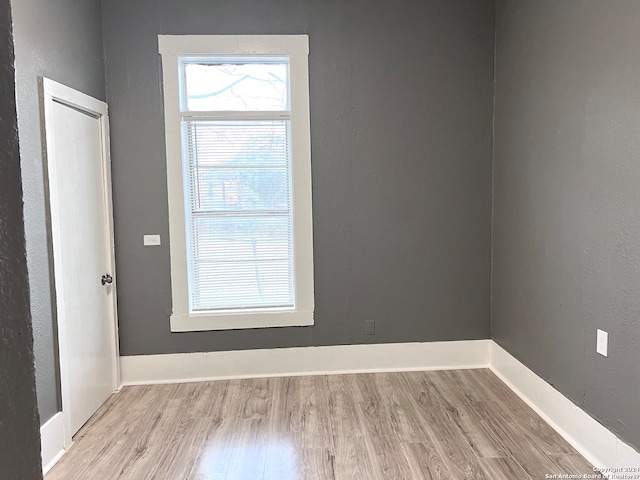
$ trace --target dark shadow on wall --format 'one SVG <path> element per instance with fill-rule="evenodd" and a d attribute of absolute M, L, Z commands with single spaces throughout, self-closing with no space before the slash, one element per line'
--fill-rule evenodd
<path fill-rule="evenodd" d="M 4 480 L 33 480 L 42 478 L 40 451 L 39 421 L 36 404 L 32 327 L 29 306 L 29 290 L 25 251 L 20 161 L 15 98 L 15 77 L 13 41 L 9 0 L 0 0 L 0 103 L 0 477 Z"/>

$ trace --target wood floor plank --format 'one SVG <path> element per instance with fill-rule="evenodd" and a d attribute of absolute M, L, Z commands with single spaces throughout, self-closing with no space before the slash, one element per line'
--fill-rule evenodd
<path fill-rule="evenodd" d="M 444 462 L 456 478 L 460 478 L 490 480 L 472 449 L 447 413 L 447 409 L 455 409 L 455 407 L 431 406 L 421 405 L 421 412 L 423 420 L 433 439 L 438 450 L 442 457 Z"/>
<path fill-rule="evenodd" d="M 172 441 L 167 443 L 164 448 L 158 449 L 158 454 L 154 460 L 153 458 L 148 462 L 146 472 L 153 478 L 167 478 L 182 479 L 187 478 L 202 449 L 205 440 L 210 426 L 199 419 L 187 419 L 179 428 L 173 429 L 171 435 Z"/>
<path fill-rule="evenodd" d="M 360 403 L 375 403 L 379 404 L 382 403 L 382 398 L 374 378 L 374 374 L 354 374 L 350 385 L 356 399 Z"/>
<path fill-rule="evenodd" d="M 268 442 L 267 441 L 268 437 L 267 420 L 261 418 L 259 419 L 248 418 L 240 421 L 237 426 L 236 436 L 228 470 L 225 478 L 228 480 L 236 480 L 257 479 L 262 478 L 264 472 Z"/>
<path fill-rule="evenodd" d="M 293 431 L 296 424 L 299 423 L 300 407 L 300 398 L 299 387 L 300 377 L 284 377 L 273 379 L 273 392 L 272 407 L 270 415 L 270 429 L 274 432 L 280 432 Z"/>
<path fill-rule="evenodd" d="M 407 459 L 397 438 L 393 435 L 388 436 L 373 434 L 365 435 L 365 443 L 367 447 L 368 455 L 372 462 L 372 466 L 375 471 L 378 478 L 386 480 L 407 479 L 412 478 L 412 473 Z"/>
<path fill-rule="evenodd" d="M 303 448 L 329 448 L 333 446 L 329 417 L 330 406 L 328 385 L 326 376 L 300 377 L 300 413 L 296 430 L 302 433 L 303 444 Z"/>
<path fill-rule="evenodd" d="M 512 458 L 481 458 L 481 462 L 493 480 L 529 480 L 533 477 L 526 473 L 522 466 L 517 461 Z"/>
<path fill-rule="evenodd" d="M 566 454 L 562 455 L 552 455 L 551 458 L 555 464 L 559 467 L 554 473 L 558 473 L 571 475 L 580 474 L 584 475 L 587 474 L 593 475 L 599 473 L 593 469 L 593 466 L 579 454 Z"/>
<path fill-rule="evenodd" d="M 408 460 L 411 471 L 415 480 L 452 480 L 453 478 L 449 470 L 446 466 L 441 457 L 432 443 L 412 443 L 401 445 Z"/>
<path fill-rule="evenodd" d="M 340 391 L 331 391 L 329 394 L 329 404 L 328 402 L 330 425 L 331 431 L 334 436 L 341 436 L 345 437 L 350 436 L 355 437 L 359 437 L 363 434 L 361 422 L 357 412 L 356 402 L 351 391 L 345 390 Z"/>
<path fill-rule="evenodd" d="M 481 458 L 502 458 L 510 456 L 500 441 L 486 426 L 485 420 L 479 415 L 474 407 L 467 405 L 463 405 L 455 408 L 447 409 L 447 414 L 451 420 L 458 428 L 461 433 L 476 455 Z"/>
<path fill-rule="evenodd" d="M 305 466 L 304 450 L 303 448 L 302 433 L 289 430 L 290 431 L 272 431 L 269 435 L 267 447 L 263 480 L 292 480 L 301 477 Z"/>
<path fill-rule="evenodd" d="M 385 405 L 375 402 L 361 402 L 356 405 L 356 409 L 362 425 L 367 431 L 369 435 L 390 436 L 394 435 L 394 433 L 388 413 Z"/>
<path fill-rule="evenodd" d="M 316 448 L 314 449 L 304 449 L 302 457 L 304 467 L 298 479 L 303 480 L 335 480 L 335 456 L 332 449 L 326 448 Z"/>
<path fill-rule="evenodd" d="M 229 467 L 235 443 L 238 420 L 234 418 L 232 419 L 224 418 L 220 421 L 212 424 L 203 443 L 200 451 L 194 462 L 189 475 L 194 478 L 200 475 L 206 474 L 214 477 L 225 478 Z"/>
<path fill-rule="evenodd" d="M 433 379 L 435 372 L 407 372 L 400 373 L 398 383 L 400 388 L 404 388 L 409 396 L 421 405 L 437 405 L 452 406 L 452 399 L 447 399 L 434 383 Z"/>
<path fill-rule="evenodd" d="M 459 371 L 437 371 L 433 372 L 432 381 L 441 393 L 452 406 L 459 406 L 474 405 L 478 400 L 477 393 L 472 385 L 461 375 Z"/>
<path fill-rule="evenodd" d="M 460 370 L 456 370 L 455 374 L 459 377 L 461 382 L 469 389 L 470 394 L 474 399 L 476 401 L 490 401 L 494 399 L 492 391 L 484 384 L 480 381 L 480 377 L 477 372 L 483 371 L 497 378 L 489 369 L 475 369 L 471 370 L 465 369 Z"/>
<path fill-rule="evenodd" d="M 343 374 L 337 375 L 327 375 L 327 382 L 330 392 L 346 391 L 351 389 L 351 385 L 353 377 L 353 375 Z"/>
<path fill-rule="evenodd" d="M 335 477 L 339 480 L 375 480 L 380 478 L 370 458 L 364 441 L 362 436 L 335 436 L 333 440 L 335 456 Z"/>
<path fill-rule="evenodd" d="M 252 419 L 269 418 L 271 411 L 271 405 L 273 394 L 273 378 L 257 378 L 243 380 L 243 393 L 241 417 L 247 419 Z"/>
<path fill-rule="evenodd" d="M 187 480 L 225 480 L 225 476 L 222 476 L 218 474 L 196 474 L 194 475 L 190 475 Z"/>
<path fill-rule="evenodd" d="M 224 404 L 228 390 L 229 382 L 225 381 L 218 381 L 216 382 L 208 382 L 201 384 L 201 386 L 195 390 L 196 398 L 188 412 L 186 414 L 186 418 L 216 419 L 221 421 L 223 414 L 222 408 Z"/>
<path fill-rule="evenodd" d="M 234 379 L 228 381 L 227 390 L 223 405 L 224 417 L 230 417 L 243 418 L 246 401 L 246 395 L 248 391 L 245 379 Z"/>
<path fill-rule="evenodd" d="M 398 438 L 401 443 L 415 443 L 430 442 L 431 440 L 427 431 L 421 422 L 416 421 L 417 414 L 410 400 L 406 390 L 405 385 L 397 383 L 398 374 L 383 373 L 374 375 L 374 379 L 381 393 L 382 399 L 385 406 L 388 417 L 391 430 Z"/>
<path fill-rule="evenodd" d="M 317 448 L 309 449 L 301 448 L 299 444 L 279 441 L 269 443 L 263 480 L 335 480 L 335 457 L 331 448 Z"/>
<path fill-rule="evenodd" d="M 495 437 L 499 439 L 511 458 L 515 458 L 531 478 L 542 478 L 554 470 L 555 465 L 549 457 L 529 436 L 497 402 L 478 402 L 477 410 L 484 420 L 486 425 L 492 430 Z"/>

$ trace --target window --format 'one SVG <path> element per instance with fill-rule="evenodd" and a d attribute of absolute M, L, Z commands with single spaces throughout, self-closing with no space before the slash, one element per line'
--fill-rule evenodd
<path fill-rule="evenodd" d="M 173 311 L 171 318 L 171 331 L 187 331 L 268 327 L 313 324 L 313 286 L 308 68 L 308 37 L 304 35 L 278 36 L 161 36 L 159 42 L 163 69 Z"/>

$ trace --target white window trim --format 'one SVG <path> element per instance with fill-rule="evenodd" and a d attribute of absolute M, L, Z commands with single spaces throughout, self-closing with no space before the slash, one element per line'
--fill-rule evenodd
<path fill-rule="evenodd" d="M 314 325 L 313 249 L 311 182 L 310 116 L 309 108 L 308 35 L 158 35 L 159 51 L 162 57 L 167 173 L 169 208 L 172 296 L 173 308 L 170 323 L 172 332 L 257 328 Z M 179 62 L 179 56 L 213 56 L 217 55 L 288 56 L 290 60 L 291 102 L 291 138 L 294 247 L 296 289 L 296 310 L 287 312 L 222 314 L 189 313 L 187 247 L 185 228 L 185 210 L 182 161 Z"/>

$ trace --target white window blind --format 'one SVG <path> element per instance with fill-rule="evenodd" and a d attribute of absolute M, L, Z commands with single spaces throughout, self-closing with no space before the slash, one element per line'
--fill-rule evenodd
<path fill-rule="evenodd" d="M 183 63 L 182 128 L 185 209 L 190 310 L 194 312 L 265 310 L 291 310 L 295 308 L 295 275 L 290 135 L 291 129 L 288 107 L 288 66 L 286 58 L 268 59 L 258 57 L 231 59 L 186 59 Z"/>

